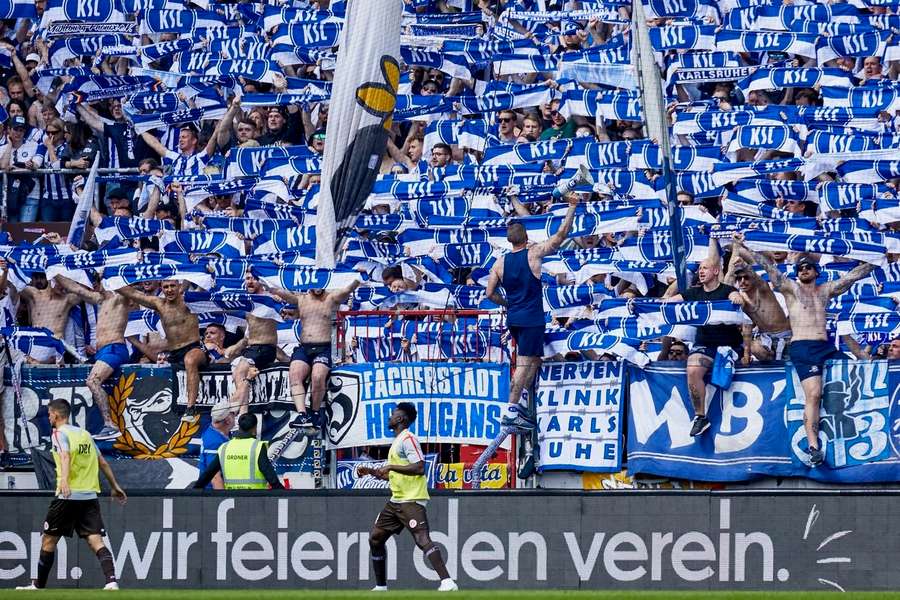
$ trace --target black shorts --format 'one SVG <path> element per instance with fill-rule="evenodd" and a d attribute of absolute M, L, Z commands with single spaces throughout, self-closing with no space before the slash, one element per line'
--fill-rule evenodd
<path fill-rule="evenodd" d="M 427 516 L 425 507 L 415 502 L 407 502 L 401 503 L 389 501 L 376 518 L 375 527 L 389 532 L 393 535 L 399 534 L 405 527 L 414 533 L 423 530 L 427 532 L 428 528 Z"/>
<path fill-rule="evenodd" d="M 332 367 L 331 343 L 315 343 L 311 344 L 301 344 L 294 349 L 291 357 L 291 361 L 298 361 L 306 363 L 311 366 L 315 364 L 323 364 L 329 368 Z"/>
<path fill-rule="evenodd" d="M 249 345 L 241 352 L 241 356 L 251 362 L 258 369 L 264 369 L 276 361 L 276 350 L 275 346 L 258 344 L 259 345 Z"/>
<path fill-rule="evenodd" d="M 716 354 L 717 356 L 718 347 L 714 346 L 695 345 L 690 349 L 689 355 L 701 354 L 715 361 Z M 743 345 L 732 347 L 732 348 L 739 356 L 743 356 Z"/>
<path fill-rule="evenodd" d="M 101 514 L 98 499 L 84 500 L 73 500 L 56 498 L 50 504 L 44 524 L 43 533 L 53 536 L 72 537 L 74 531 L 82 538 L 95 534 L 105 536 L 105 528 Z"/>
<path fill-rule="evenodd" d="M 200 341 L 196 341 L 177 349 L 173 350 L 168 353 L 168 362 L 174 367 L 183 369 L 185 356 L 193 349 L 199 349 L 203 351 L 206 358 L 207 365 L 209 361 L 209 355 L 204 345 Z"/>
<path fill-rule="evenodd" d="M 543 357 L 544 353 L 544 335 L 545 329 L 544 325 L 536 326 L 518 326 L 510 325 L 509 328 L 511 335 L 516 344 L 516 352 L 517 356 L 533 357 Z"/>

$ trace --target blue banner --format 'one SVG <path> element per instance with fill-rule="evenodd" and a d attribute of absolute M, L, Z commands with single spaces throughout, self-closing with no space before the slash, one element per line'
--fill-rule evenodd
<path fill-rule="evenodd" d="M 399 402 L 412 402 L 418 410 L 418 417 L 410 429 L 422 443 L 454 443 L 488 445 L 500 432 L 500 420 L 508 399 L 509 373 L 508 365 L 487 363 L 373 363 L 342 366 L 331 372 L 329 387 L 329 418 L 326 431 L 329 449 L 391 444 L 394 435 L 387 425 L 391 412 Z"/>
<path fill-rule="evenodd" d="M 897 481 L 900 477 L 899 440 L 892 425 L 900 420 L 899 365 L 891 365 L 886 361 L 835 361 L 826 367 L 820 418 L 820 443 L 826 454 L 825 464 L 813 469 L 808 466 L 805 435 L 802 424 L 804 396 L 791 364 L 739 368 L 728 391 L 707 386 L 709 430 L 695 439 L 689 436 L 692 414 L 683 365 L 659 363 L 642 370 L 629 365 L 629 417 L 628 462 L 629 473 L 647 473 L 678 478 L 711 481 L 741 481 L 763 476 L 800 476 L 826 482 L 857 483 Z"/>
<path fill-rule="evenodd" d="M 336 489 L 381 489 L 388 490 L 389 482 L 370 475 L 358 476 L 357 467 L 379 468 L 385 464 L 385 460 L 363 459 L 339 460 L 337 464 L 337 480 Z M 428 489 L 435 489 L 435 474 L 437 462 L 437 454 L 425 454 L 425 471 Z"/>

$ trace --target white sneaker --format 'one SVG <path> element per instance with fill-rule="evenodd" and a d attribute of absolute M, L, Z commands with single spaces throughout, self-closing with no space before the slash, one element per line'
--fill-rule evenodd
<path fill-rule="evenodd" d="M 389 587 L 385 586 L 379 586 L 377 585 L 370 590 L 373 592 L 387 592 Z"/>
<path fill-rule="evenodd" d="M 33 582 L 26 586 L 18 586 L 14 589 L 16 590 L 37 590 L 42 589 L 36 587 Z"/>
<path fill-rule="evenodd" d="M 110 591 L 116 591 L 120 589 L 117 582 L 112 582 L 108 583 L 104 586 L 103 590 Z"/>
<path fill-rule="evenodd" d="M 458 587 L 454 580 L 450 578 L 442 580 L 439 587 L 437 591 L 442 592 L 458 591 Z"/>

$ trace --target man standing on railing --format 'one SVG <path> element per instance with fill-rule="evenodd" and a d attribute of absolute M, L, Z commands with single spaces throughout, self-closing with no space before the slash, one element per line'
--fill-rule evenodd
<path fill-rule="evenodd" d="M 162 281 L 162 296 L 152 296 L 139 292 L 131 287 L 124 287 L 118 290 L 119 294 L 137 304 L 156 311 L 159 315 L 169 349 L 168 362 L 175 368 L 182 368 L 186 371 L 187 391 L 187 407 L 182 420 L 194 424 L 199 418 L 199 413 L 195 406 L 199 392 L 200 375 L 199 370 L 209 364 L 209 357 L 200 339 L 198 316 L 191 312 L 185 303 L 183 285 L 178 281 Z"/>
<path fill-rule="evenodd" d="M 240 414 L 246 413 L 249 409 L 250 379 L 254 378 L 260 370 L 267 368 L 276 360 L 277 336 L 277 322 L 271 319 L 259 317 L 247 312 L 246 317 L 247 325 L 245 337 L 241 342 L 240 354 L 231 362 L 232 372 L 235 384 L 235 390 L 230 400 L 231 406 L 239 407 Z M 260 294 L 264 292 L 263 288 L 259 280 L 252 273 L 247 272 L 244 277 L 244 286 L 249 294 Z"/>
<path fill-rule="evenodd" d="M 867 276 L 876 266 L 864 262 L 834 281 L 818 285 L 819 266 L 806 255 L 797 262 L 797 281 L 789 280 L 768 257 L 743 245 L 743 236 L 737 233 L 734 237 L 734 249 L 745 261 L 758 263 L 765 268 L 774 287 L 784 295 L 792 331 L 792 340 L 790 346 L 790 357 L 801 383 L 805 396 L 804 419 L 810 466 L 815 467 L 823 463 L 826 456 L 820 446 L 818 433 L 823 371 L 827 360 L 846 358 L 829 339 L 826 329 L 826 307 L 830 299 L 847 291 L 853 283 Z"/>
<path fill-rule="evenodd" d="M 510 388 L 509 402 L 506 415 L 502 418 L 502 425 L 533 430 L 535 422 L 519 404 L 523 390 L 531 389 L 544 352 L 544 336 L 545 322 L 541 276 L 542 258 L 557 251 L 571 230 L 579 195 L 571 192 L 568 196 L 569 207 L 562 222 L 557 230 L 547 241 L 529 246 L 527 233 L 523 223 L 513 222 L 507 227 L 507 239 L 512 245 L 512 251 L 496 262 L 491 270 L 486 289 L 486 297 L 496 304 L 507 307 L 507 326 L 516 344 L 516 365 Z M 505 299 L 496 289 L 501 284 L 505 292 Z"/>
<path fill-rule="evenodd" d="M 57 283 L 64 289 L 90 304 L 99 306 L 99 313 L 97 317 L 97 350 L 94 364 L 87 378 L 86 383 L 104 420 L 104 427 L 92 437 L 97 440 L 114 440 L 121 434 L 111 417 L 108 397 L 103 387 L 103 383 L 118 372 L 122 365 L 129 362 L 130 353 L 123 337 L 133 305 L 127 298 L 114 292 L 108 291 L 98 285 L 99 289 L 90 289 L 62 275 L 56 275 Z"/>
<path fill-rule="evenodd" d="M 295 293 L 279 288 L 265 287 L 265 289 L 285 302 L 296 304 L 301 322 L 300 344 L 292 353 L 289 374 L 292 397 L 298 416 L 290 423 L 290 427 L 316 431 L 321 429 L 324 423 L 324 418 L 320 411 L 326 390 L 326 385 L 332 364 L 331 334 L 336 312 L 360 284 L 360 281 L 355 281 L 341 291 L 330 292 L 320 289 L 314 289 L 304 293 Z M 309 376 L 310 405 L 312 416 L 307 413 L 306 402 L 307 390 L 306 381 Z"/>

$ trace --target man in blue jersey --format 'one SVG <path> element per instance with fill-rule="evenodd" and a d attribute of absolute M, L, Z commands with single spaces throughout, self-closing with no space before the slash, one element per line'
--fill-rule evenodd
<path fill-rule="evenodd" d="M 525 227 L 521 222 L 512 222 L 507 228 L 507 239 L 512 245 L 512 250 L 500 260 L 494 262 L 486 289 L 486 297 L 494 303 L 507 307 L 507 325 L 516 345 L 516 361 L 515 370 L 510 387 L 507 413 L 502 420 L 502 425 L 526 429 L 534 428 L 535 423 L 519 405 L 523 390 L 531 388 L 543 355 L 545 321 L 541 277 L 542 258 L 557 251 L 571 230 L 579 194 L 569 193 L 567 198 L 570 205 L 563 221 L 555 233 L 545 242 L 530 245 Z M 505 299 L 497 290 L 498 284 L 505 290 Z"/>

